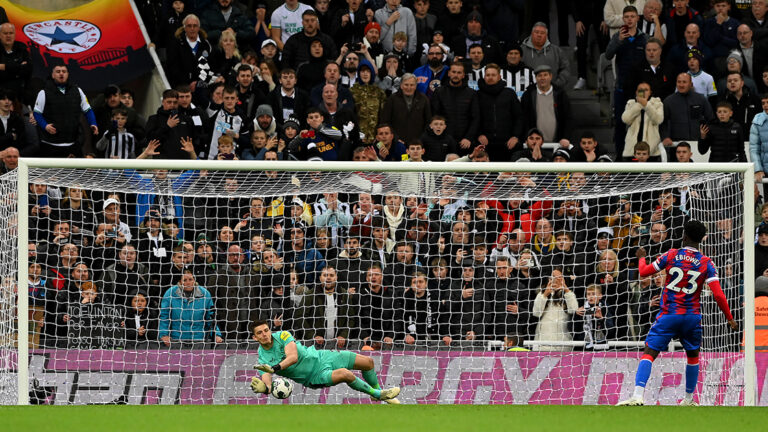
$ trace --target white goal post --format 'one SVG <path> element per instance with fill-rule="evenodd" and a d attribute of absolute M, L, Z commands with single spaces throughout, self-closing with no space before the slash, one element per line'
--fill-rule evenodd
<path fill-rule="evenodd" d="M 754 165 L 746 163 L 698 163 L 682 164 L 660 163 L 570 163 L 563 164 L 543 163 L 512 163 L 430 162 L 426 163 L 356 162 L 256 161 L 196 161 L 83 159 L 49 159 L 21 158 L 17 169 L 18 201 L 18 262 L 18 293 L 24 294 L 28 279 L 28 237 L 30 169 L 65 169 L 122 170 L 129 168 L 140 170 L 166 169 L 173 170 L 248 171 L 291 171 L 354 172 L 358 171 L 396 173 L 416 172 L 431 173 L 491 173 L 514 172 L 547 173 L 567 172 L 598 173 L 738 173 L 743 178 L 743 206 L 742 211 L 743 229 L 744 323 L 744 406 L 754 406 L 757 402 L 757 374 L 755 344 L 754 301 L 754 250 L 755 222 L 754 217 L 755 199 L 752 186 L 754 182 Z M 18 395 L 17 402 L 20 406 L 29 404 L 29 368 L 28 311 L 29 299 L 27 295 L 17 295 L 17 303 L 17 365 Z M 656 184 L 655 189 L 664 187 Z"/>

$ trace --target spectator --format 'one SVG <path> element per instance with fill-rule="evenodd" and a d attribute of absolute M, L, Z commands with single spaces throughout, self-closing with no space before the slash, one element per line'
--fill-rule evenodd
<path fill-rule="evenodd" d="M 468 341 L 479 340 L 485 336 L 484 319 L 483 313 L 486 294 L 483 282 L 480 278 L 476 278 L 476 271 L 472 258 L 462 259 L 460 280 L 453 282 L 450 295 L 451 327 L 451 337 Z"/>
<path fill-rule="evenodd" d="M 376 67 L 381 67 L 385 52 L 382 44 L 380 40 L 381 30 L 381 26 L 376 22 L 371 20 L 365 27 L 364 32 L 364 37 L 362 43 L 366 48 L 371 58 L 374 58 Z M 373 13 L 373 9 L 369 9 L 365 12 L 369 15 Z"/>
<path fill-rule="evenodd" d="M 370 62 L 364 59 L 358 68 L 358 85 L 352 88 L 351 92 L 356 102 L 356 113 L 359 120 L 360 130 L 365 137 L 363 141 L 368 144 L 373 143 L 373 139 L 375 135 L 375 127 L 379 122 L 379 114 L 384 106 L 386 98 L 384 91 L 375 85 L 376 75 L 375 69 Z M 415 81 L 412 88 L 415 92 Z"/>
<path fill-rule="evenodd" d="M 737 36 L 739 43 L 736 49 L 741 55 L 742 72 L 747 76 L 755 80 L 759 80 L 760 68 L 762 61 L 759 57 L 764 47 L 763 43 L 757 40 L 753 39 L 753 30 L 746 24 L 741 24 L 737 29 Z M 768 29 L 766 29 L 765 34 L 768 35 Z M 766 0 L 757 0 L 764 3 Z M 730 62 L 730 53 L 728 59 Z"/>
<path fill-rule="evenodd" d="M 105 133 L 102 137 L 96 144 L 96 149 L 104 153 L 105 158 L 120 159 L 134 159 L 136 156 L 136 139 L 133 134 L 127 131 L 126 127 L 128 116 L 127 110 L 122 108 L 113 109 L 112 122 L 112 128 L 104 129 Z"/>
<path fill-rule="evenodd" d="M 386 4 L 382 8 L 375 11 L 375 20 L 381 27 L 381 42 L 385 52 L 392 52 L 394 35 L 399 32 L 405 32 L 408 38 L 407 54 L 410 56 L 416 54 L 416 46 L 417 36 L 415 19 L 411 10 L 401 5 L 399 0 L 386 0 Z"/>
<path fill-rule="evenodd" d="M 502 256 L 495 260 L 495 278 L 488 280 L 489 290 L 487 295 L 488 303 L 486 310 L 491 316 L 487 321 L 486 334 L 494 340 L 499 340 L 504 336 L 511 333 L 518 334 L 526 329 L 528 318 L 528 301 L 523 301 L 518 283 L 512 277 L 512 268 L 509 258 Z"/>
<path fill-rule="evenodd" d="M 501 73 L 501 78 L 509 88 L 516 92 L 518 99 L 521 99 L 526 89 L 535 85 L 535 75 L 532 69 L 522 62 L 522 47 L 518 44 L 511 44 L 507 50 L 506 57 L 506 64 Z"/>
<path fill-rule="evenodd" d="M 700 26 L 694 23 L 686 25 L 683 39 L 670 48 L 667 57 L 673 68 L 674 73 L 678 73 L 687 70 L 687 54 L 690 49 L 697 48 L 701 53 L 706 62 L 703 69 L 710 69 L 712 64 L 713 55 L 711 50 L 704 42 L 701 38 L 701 33 Z"/>
<path fill-rule="evenodd" d="M 210 140 L 203 152 L 207 159 L 216 159 L 218 154 L 219 137 L 228 136 L 236 143 L 235 147 L 239 154 L 250 142 L 251 125 L 244 113 L 237 110 L 238 98 L 236 89 L 227 85 L 223 91 L 223 103 L 220 109 L 213 112 L 209 118 L 207 128 L 207 136 L 210 136 Z M 257 117 L 260 111 L 257 108 Z"/>
<path fill-rule="evenodd" d="M 438 16 L 438 21 L 437 30 L 441 30 L 446 42 L 450 42 L 459 34 L 462 27 L 466 21 L 466 16 L 468 12 L 463 9 L 463 4 L 462 0 L 447 0 L 445 3 L 445 9 L 440 12 Z"/>
<path fill-rule="evenodd" d="M 2 46 L 0 49 L 0 82 L 5 90 L 10 92 L 16 100 L 26 104 L 32 101 L 28 91 L 30 90 L 29 85 L 33 67 L 28 50 L 26 45 L 16 40 L 15 26 L 11 23 L 6 22 L 0 25 L 0 43 Z"/>
<path fill-rule="evenodd" d="M 352 300 L 355 294 L 356 288 L 350 288 L 351 292 L 339 287 L 336 269 L 330 266 L 323 269 L 313 293 L 307 295 L 305 299 L 305 305 L 301 313 L 303 321 L 304 338 L 314 340 L 315 344 L 322 346 L 327 341 L 335 341 L 336 347 L 342 349 L 346 346 L 347 340 L 350 336 L 350 329 L 358 326 L 355 317 L 359 316 Z"/>
<path fill-rule="evenodd" d="M 703 17 L 699 11 L 689 6 L 689 0 L 673 0 L 673 6 L 668 11 L 668 28 L 667 35 L 673 42 L 678 41 L 682 41 L 685 39 L 684 34 L 688 25 L 692 23 L 700 27 L 703 26 Z"/>
<path fill-rule="evenodd" d="M 459 34 L 450 41 L 450 46 L 454 55 L 466 58 L 470 58 L 470 50 L 473 45 L 480 45 L 486 63 L 495 63 L 500 61 L 501 55 L 499 51 L 499 41 L 493 36 L 487 33 L 484 27 L 483 16 L 476 10 L 468 14 L 466 18 L 466 22 Z"/>
<path fill-rule="evenodd" d="M 645 59 L 632 70 L 631 77 L 627 81 L 624 91 L 627 95 L 634 91 L 641 82 L 649 83 L 652 93 L 662 101 L 668 96 L 674 92 L 674 81 L 675 73 L 670 65 L 662 62 L 662 44 L 658 39 L 650 38 L 645 46 Z"/>
<path fill-rule="evenodd" d="M 608 34 L 609 30 L 608 26 L 602 17 L 603 13 L 601 6 L 605 6 L 605 2 L 597 0 L 588 0 L 580 3 L 579 7 L 575 7 L 572 9 L 576 30 L 576 51 L 578 79 L 573 89 L 582 89 L 586 88 L 587 68 L 588 64 L 587 60 L 589 36 L 590 27 L 593 29 L 601 52 L 605 51 L 608 41 Z"/>
<path fill-rule="evenodd" d="M 336 86 L 337 92 L 337 104 L 354 111 L 355 107 L 355 101 L 349 89 L 341 85 L 340 80 L 340 68 L 337 63 L 330 61 L 326 63 L 324 70 L 324 75 L 325 81 L 313 87 L 310 93 L 310 101 L 313 106 L 319 106 L 323 101 L 323 94 L 325 86 L 329 84 Z"/>
<path fill-rule="evenodd" d="M 391 126 L 387 124 L 381 124 L 376 127 L 376 138 L 377 142 L 375 146 L 376 153 L 379 159 L 386 161 L 400 161 L 407 160 L 407 148 L 404 142 L 396 137 Z"/>
<path fill-rule="evenodd" d="M 638 84 L 634 99 L 630 99 L 627 103 L 622 116 L 622 121 L 628 126 L 624 150 L 622 156 L 626 159 L 631 159 L 632 155 L 631 151 L 637 142 L 644 141 L 650 146 L 650 156 L 657 157 L 661 154 L 657 146 L 661 141 L 659 132 L 659 128 L 664 119 L 664 106 L 662 102 L 658 97 L 654 97 L 651 87 L 648 83 L 642 82 Z"/>
<path fill-rule="evenodd" d="M 428 12 L 430 12 L 430 0 L 416 0 L 414 3 L 413 12 L 416 25 L 417 35 L 417 52 L 421 52 L 423 47 L 428 47 L 435 29 L 438 22 L 437 16 Z"/>
<path fill-rule="evenodd" d="M 174 90 L 164 90 L 161 105 L 156 114 L 150 117 L 147 122 L 147 138 L 148 142 L 144 152 L 144 158 L 155 155 L 162 159 L 183 159 L 196 158 L 194 147 L 194 141 L 192 141 L 192 154 L 184 149 L 183 140 L 191 138 L 195 141 L 193 120 L 186 115 L 178 112 L 178 92 Z M 159 148 L 159 152 L 155 151 Z"/>
<path fill-rule="evenodd" d="M 397 32 L 393 37 L 393 46 L 391 52 L 386 56 L 395 56 L 398 60 L 399 68 L 398 73 L 401 74 L 405 72 L 413 70 L 420 65 L 419 58 L 416 54 L 410 55 L 406 52 L 408 41 L 408 37 L 405 32 Z"/>
<path fill-rule="evenodd" d="M 260 81 L 254 82 L 254 72 L 252 66 L 246 64 L 242 64 L 235 69 L 236 77 L 236 85 L 235 85 L 238 109 L 245 119 L 252 119 L 255 115 L 255 108 L 265 102 L 266 98 L 264 91 L 269 91 L 265 81 Z"/>
<path fill-rule="evenodd" d="M 718 95 L 722 97 L 727 86 L 727 75 L 733 72 L 742 72 L 742 64 L 744 61 L 743 57 L 738 52 L 734 51 L 728 55 L 726 65 L 727 69 L 725 73 L 717 82 Z M 742 74 L 742 80 L 744 81 L 744 85 L 755 94 L 757 94 L 757 85 L 753 79 L 746 75 Z"/>
<path fill-rule="evenodd" d="M 733 108 L 734 113 L 733 116 L 734 120 L 742 126 L 742 134 L 744 138 L 748 137 L 753 118 L 760 112 L 760 98 L 750 88 L 746 87 L 743 75 L 738 72 L 729 72 L 726 78 L 726 90 L 723 101 L 728 102 Z"/>
<path fill-rule="evenodd" d="M 755 34 L 755 39 L 758 41 L 763 41 L 768 35 L 768 23 L 766 23 L 766 14 L 768 11 L 768 3 L 764 0 L 751 0 L 751 10 L 748 12 L 742 10 L 741 21 L 753 30 Z"/>
<path fill-rule="evenodd" d="M 637 28 L 638 18 L 637 9 L 633 6 L 626 6 L 623 11 L 623 20 L 624 24 L 619 32 L 613 35 L 607 47 L 605 55 L 608 60 L 615 60 L 615 70 L 616 80 L 614 94 L 614 114 L 615 118 L 614 135 L 615 151 L 617 155 L 623 154 L 626 131 L 624 124 L 621 120 L 623 109 L 629 96 L 625 94 L 626 82 L 629 78 L 633 68 L 644 59 L 643 53 L 648 37 Z"/>
<path fill-rule="evenodd" d="M 291 230 L 290 244 L 285 251 L 284 260 L 285 264 L 293 264 L 293 268 L 298 272 L 304 275 L 304 281 L 309 284 L 314 283 L 319 272 L 327 265 L 322 255 L 313 247 L 311 240 L 306 240 L 304 227 L 294 226 Z"/>
<path fill-rule="evenodd" d="M 755 274 L 761 276 L 768 276 L 768 224 L 760 224 L 757 229 L 757 241 L 755 244 Z"/>
<path fill-rule="evenodd" d="M 578 328 L 573 331 L 578 335 L 577 339 L 585 341 L 584 349 L 589 350 L 608 349 L 606 328 L 615 327 L 608 315 L 607 309 L 602 302 L 603 295 L 601 286 L 592 284 L 586 288 L 586 296 L 583 306 L 579 307 L 575 312 L 578 317 L 574 317 L 575 323 Z"/>
<path fill-rule="evenodd" d="M 355 302 L 359 302 L 360 330 L 359 338 L 370 344 L 379 345 L 383 344 L 389 346 L 393 343 L 398 333 L 402 333 L 400 317 L 403 312 L 403 302 L 402 293 L 406 292 L 406 287 L 394 285 L 386 282 L 381 269 L 377 263 L 372 263 L 365 273 L 365 279 L 360 285 L 359 294 L 355 295 L 356 289 L 352 293 Z"/>
<path fill-rule="evenodd" d="M 575 295 L 568 287 L 560 269 L 553 269 L 546 287 L 538 292 L 532 306 L 532 315 L 539 320 L 536 329 L 534 340 L 556 342 L 573 340 L 573 336 L 567 327 L 572 315 L 578 310 L 578 303 Z M 554 345 L 539 345 L 538 351 L 570 351 L 571 347 Z"/>
<path fill-rule="evenodd" d="M 217 4 L 212 5 L 201 14 L 202 27 L 206 29 L 208 38 L 211 44 L 217 44 L 220 38 L 225 30 L 230 30 L 236 35 L 238 45 L 243 46 L 247 46 L 255 41 L 255 35 L 254 28 L 248 18 L 243 13 L 240 8 L 233 5 L 234 0 L 216 0 Z"/>
<path fill-rule="evenodd" d="M 331 22 L 330 28 L 328 29 L 337 47 L 346 44 L 352 45 L 361 42 L 365 33 L 365 29 L 368 24 L 366 13 L 368 5 L 361 7 L 363 2 L 360 0 L 346 0 L 347 7 L 341 7 L 337 9 Z"/>
<path fill-rule="evenodd" d="M 285 3 L 275 9 L 272 13 L 270 21 L 271 33 L 271 39 L 277 43 L 277 47 L 279 51 L 284 51 L 284 46 L 290 37 L 303 31 L 303 13 L 309 10 L 312 10 L 311 6 L 301 3 L 297 0 L 286 0 Z M 287 66 L 294 67 L 288 63 Z"/>
<path fill-rule="evenodd" d="M 542 146 L 544 141 L 542 132 L 536 128 L 531 128 L 527 133 L 525 144 L 524 148 L 518 150 L 513 153 L 511 159 L 512 161 L 533 162 L 548 162 L 549 160 L 542 152 Z"/>
<path fill-rule="evenodd" d="M 396 327 L 402 326 L 402 341 L 408 345 L 436 339 L 440 335 L 437 313 L 440 309 L 440 293 L 429 288 L 429 282 L 425 274 L 417 271 L 410 279 L 410 287 L 405 291 L 402 309 L 402 320 Z"/>
<path fill-rule="evenodd" d="M 641 10 L 644 8 L 645 0 L 635 0 L 634 2 L 631 0 L 606 0 L 603 12 L 603 17 L 609 29 L 610 35 L 612 37 L 619 32 L 622 25 L 624 24 L 623 19 L 624 8 L 630 5 L 634 6 L 637 10 Z"/>
<path fill-rule="evenodd" d="M 100 96 L 95 99 L 93 105 L 94 111 L 97 121 L 97 125 L 100 131 L 106 131 L 113 126 L 113 120 L 114 110 L 118 109 L 122 109 L 126 111 L 126 129 L 135 136 L 138 142 L 143 140 L 145 133 L 144 127 L 145 125 L 145 120 L 139 117 L 136 112 L 121 101 L 121 89 L 115 85 L 109 85 Z"/>
<path fill-rule="evenodd" d="M 703 62 L 703 57 L 700 51 L 695 48 L 693 48 L 687 52 L 688 63 L 688 74 L 691 75 L 693 90 L 703 95 L 708 99 L 713 98 L 717 95 L 717 91 L 715 87 L 713 76 L 700 69 Z"/>
<path fill-rule="evenodd" d="M 83 189 L 72 187 L 65 189 L 59 208 L 55 209 L 60 221 L 66 221 L 70 224 L 72 233 L 81 235 L 85 232 L 93 232 L 94 228 L 94 211 L 91 200 Z"/>
<path fill-rule="evenodd" d="M 198 86 L 202 87 L 206 84 L 200 77 L 200 64 L 207 64 L 207 59 L 212 51 L 212 45 L 207 41 L 205 32 L 201 30 L 199 17 L 190 13 L 183 21 L 183 26 L 181 30 L 177 30 L 174 42 L 169 44 L 166 63 L 174 66 L 168 70 L 168 78 L 172 87 L 179 85 L 189 85 L 194 94 Z"/>
<path fill-rule="evenodd" d="M 339 64 L 342 70 L 340 81 L 342 86 L 349 88 L 353 87 L 357 83 L 358 75 L 358 68 L 360 64 L 360 59 L 357 53 L 348 51 L 350 50 L 346 47 L 342 47 L 339 56 L 336 60 L 336 63 Z"/>
<path fill-rule="evenodd" d="M 400 63 L 399 57 L 393 54 L 389 54 L 383 57 L 383 66 L 379 69 L 378 76 L 379 80 L 377 84 L 386 94 L 388 96 L 398 91 L 400 87 L 401 80 L 404 73 L 404 69 Z"/>
<path fill-rule="evenodd" d="M 333 128 L 342 132 L 342 140 L 345 144 L 345 150 L 343 154 L 339 155 L 339 160 L 349 160 L 349 150 L 355 147 L 359 139 L 359 134 L 358 119 L 354 111 L 358 106 L 349 107 L 340 104 L 337 87 L 331 84 L 326 84 L 323 89 L 323 102 L 319 106 L 323 111 L 326 123 Z"/>
<path fill-rule="evenodd" d="M 186 6 L 184 1 L 173 1 L 170 8 L 163 8 L 162 13 L 162 24 L 158 26 L 157 33 L 153 35 L 152 39 L 159 49 L 161 54 L 160 56 L 164 61 L 167 47 L 172 44 L 175 38 L 175 33 L 178 28 L 183 26 L 183 21 L 190 13 Z"/>
<path fill-rule="evenodd" d="M 207 289 L 197 284 L 192 270 L 186 268 L 181 275 L 177 284 L 167 289 L 162 299 L 159 318 L 159 327 L 158 336 L 165 346 L 170 346 L 172 341 L 193 342 L 200 342 L 213 340 L 217 343 L 223 342 L 220 332 L 215 322 L 215 306 L 210 293 Z"/>
<path fill-rule="evenodd" d="M 141 262 L 137 262 L 137 252 L 135 247 L 130 244 L 124 244 L 120 249 L 118 256 L 118 260 L 113 264 L 105 268 L 103 276 L 104 290 L 104 297 L 108 302 L 117 306 L 123 306 L 127 308 L 131 305 L 135 294 L 131 294 L 138 287 L 146 287 L 154 289 L 152 298 L 145 291 L 143 294 L 145 301 L 154 308 L 159 306 L 160 297 L 159 292 L 154 292 L 159 288 L 154 285 L 148 287 L 148 271 L 145 265 Z"/>
<path fill-rule="evenodd" d="M 764 174 L 768 169 L 768 95 L 762 95 L 761 102 L 763 112 L 757 114 L 753 119 L 750 131 L 750 159 L 755 165 L 755 176 L 757 181 L 762 181 Z"/>
<path fill-rule="evenodd" d="M 208 278 L 207 285 L 213 292 L 215 307 L 218 312 L 216 316 L 218 323 L 218 328 L 222 329 L 224 340 L 242 340 L 247 339 L 249 332 L 248 328 L 251 323 L 257 320 L 260 308 L 259 299 L 266 294 L 267 287 L 259 287 L 259 281 L 250 271 L 250 267 L 244 264 L 245 256 L 240 246 L 232 243 L 227 249 L 226 263 L 217 269 L 217 273 Z"/>
<path fill-rule="evenodd" d="M 551 70 L 548 65 L 541 65 L 536 68 L 536 86 L 528 88 L 522 98 L 522 107 L 525 118 L 525 129 L 529 130 L 534 128 L 539 130 L 544 142 L 559 142 L 563 147 L 570 144 L 569 138 L 571 133 L 570 126 L 571 110 L 570 101 L 564 88 L 553 83 Z"/>
<path fill-rule="evenodd" d="M 670 237 L 676 239 L 681 238 L 682 234 L 682 228 L 687 218 L 680 208 L 676 203 L 677 198 L 672 190 L 664 190 L 659 193 L 657 200 L 657 204 L 649 219 L 651 223 L 656 223 L 660 222 L 670 229 Z"/>
<path fill-rule="evenodd" d="M 643 33 L 660 41 L 663 46 L 668 38 L 668 26 L 666 25 L 666 21 L 662 15 L 662 5 L 660 0 L 646 0 L 646 1 L 642 9 L 642 14 L 639 19 L 638 24 L 638 29 Z"/>
<path fill-rule="evenodd" d="M 158 319 L 157 315 L 156 308 L 150 305 L 147 293 L 141 289 L 134 289 L 127 295 L 130 299 L 130 303 L 126 310 L 125 320 L 121 323 L 125 329 L 126 339 L 129 344 L 134 343 L 138 344 L 141 343 L 145 344 L 157 340 Z"/>
<path fill-rule="evenodd" d="M 714 64 L 717 70 L 722 70 L 724 60 L 728 55 L 730 51 L 737 48 L 739 44 L 737 37 L 738 20 L 729 16 L 731 6 L 729 0 L 714 0 L 714 9 L 717 14 L 704 21 L 703 38 L 705 43 L 712 49 Z"/>
<path fill-rule="evenodd" d="M 678 91 L 664 99 L 664 120 L 660 132 L 663 142 L 666 147 L 672 146 L 674 141 L 684 140 L 689 141 L 697 141 L 699 137 L 699 127 L 701 122 L 709 121 L 713 118 L 712 109 L 705 96 L 693 91 L 691 76 L 687 73 L 682 73 L 677 76 L 676 86 Z"/>
<path fill-rule="evenodd" d="M 379 120 L 383 123 L 391 124 L 395 133 L 407 143 L 418 138 L 425 129 L 431 117 L 431 106 L 429 100 L 424 94 L 416 92 L 417 86 L 417 78 L 412 74 L 405 74 L 400 83 L 400 91 L 389 96 L 383 106 Z"/>
<path fill-rule="evenodd" d="M 481 114 L 480 134 L 477 141 L 485 147 L 492 161 L 509 161 L 512 149 L 518 144 L 519 137 L 522 133 L 522 111 L 520 103 L 514 91 L 506 87 L 500 80 L 500 69 L 497 64 L 492 63 L 486 66 L 485 79 L 480 83 L 478 96 Z"/>
<path fill-rule="evenodd" d="M 641 337 L 647 335 L 660 310 L 661 293 L 666 285 L 666 272 L 659 272 L 652 276 L 643 277 L 639 282 L 639 287 L 640 295 L 637 309 L 639 330 Z"/>
<path fill-rule="evenodd" d="M 441 85 L 443 80 L 449 71 L 449 67 L 444 64 L 445 50 L 438 44 L 433 43 L 428 49 L 427 54 L 427 63 L 424 65 L 414 70 L 414 74 L 417 78 L 417 88 L 419 92 L 431 98 L 434 93 Z"/>
<path fill-rule="evenodd" d="M 310 46 L 313 41 L 319 40 L 323 47 L 323 57 L 328 60 L 335 59 L 337 55 L 337 48 L 331 37 L 320 31 L 317 12 L 310 8 L 302 12 L 302 29 L 294 34 L 285 42 L 285 46 L 282 50 L 282 63 L 287 67 L 295 68 L 310 59 Z M 273 34 L 275 29 L 273 26 Z"/>
<path fill-rule="evenodd" d="M 0 122 L 0 152 L 12 147 L 16 149 L 26 147 L 26 133 L 24 124 L 25 120 L 18 114 L 13 111 L 13 97 L 8 90 L 0 89 L 0 117 L 3 121 Z M 4 25 L 0 25 L 0 39 L 2 36 L 2 29 Z"/>
<path fill-rule="evenodd" d="M 692 157 L 692 153 L 690 144 L 684 141 L 682 141 L 677 144 L 675 151 L 676 158 L 677 162 L 686 163 L 693 162 Z"/>
<path fill-rule="evenodd" d="M 435 115 L 440 115 L 446 118 L 447 132 L 458 140 L 461 154 L 470 154 L 472 145 L 476 141 L 480 125 L 480 109 L 476 93 L 466 86 L 464 65 L 455 61 L 451 66 L 448 73 L 449 81 L 447 86 L 441 86 L 435 93 L 432 99 L 432 110 Z"/>
<path fill-rule="evenodd" d="M 440 116 L 433 116 L 430 121 L 420 139 L 425 152 L 423 159 L 427 161 L 445 161 L 448 154 L 454 154 L 458 152 L 458 145 L 453 137 L 446 132 L 446 122 L 444 117 Z"/>
<path fill-rule="evenodd" d="M 310 103 L 308 94 L 302 89 L 296 87 L 297 79 L 296 73 L 293 69 L 288 68 L 281 70 L 280 79 L 280 85 L 270 92 L 267 98 L 269 104 L 273 109 L 275 121 L 282 126 L 291 117 L 298 119 L 306 119 L 306 112 Z"/>
<path fill-rule="evenodd" d="M 53 67 L 50 79 L 46 81 L 45 87 L 38 93 L 34 108 L 34 117 L 40 130 L 41 138 L 41 154 L 47 157 L 63 157 L 80 156 L 82 152 L 78 139 L 81 112 L 86 116 L 92 135 L 98 135 L 98 129 L 94 112 L 89 104 L 83 91 L 69 80 L 69 73 L 67 65 L 58 65 Z"/>
<path fill-rule="evenodd" d="M 548 38 L 548 30 L 547 25 L 541 22 L 537 22 L 533 26 L 530 36 L 523 41 L 522 46 L 522 59 L 525 64 L 535 70 L 542 66 L 548 66 L 551 74 L 553 83 L 560 87 L 565 88 L 570 78 L 569 65 L 567 57 L 558 46 L 551 43 Z"/>
<path fill-rule="evenodd" d="M 570 157 L 571 155 L 570 161 L 577 162 L 594 162 L 598 160 L 598 158 L 604 154 L 599 145 L 593 132 L 586 131 L 581 135 L 578 148 L 573 148 L 569 149 Z"/>
<path fill-rule="evenodd" d="M 717 104 L 716 114 L 717 120 L 700 126 L 699 152 L 704 154 L 711 149 L 711 153 L 709 157 L 709 161 L 714 162 L 745 162 L 747 161 L 744 149 L 745 136 L 741 125 L 732 120 L 733 110 L 731 104 L 724 101 Z"/>

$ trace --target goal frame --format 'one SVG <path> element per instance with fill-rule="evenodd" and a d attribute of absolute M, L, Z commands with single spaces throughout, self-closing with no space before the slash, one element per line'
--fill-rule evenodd
<path fill-rule="evenodd" d="M 18 218 L 18 285 L 20 293 L 27 293 L 21 287 L 26 286 L 28 278 L 28 232 L 29 168 L 88 169 L 134 169 L 141 170 L 164 169 L 172 170 L 281 171 L 305 171 L 354 172 L 363 170 L 374 172 L 523 172 L 645 173 L 682 172 L 694 173 L 709 172 L 743 173 L 744 185 L 753 185 L 755 180 L 753 163 L 691 163 L 687 164 L 671 163 L 515 163 L 493 162 L 485 163 L 463 162 L 417 162 L 413 163 L 367 162 L 363 164 L 356 162 L 260 161 L 240 161 L 190 160 L 162 160 L 140 159 L 135 160 L 52 158 L 20 158 L 17 170 Z M 754 301 L 754 242 L 749 240 L 754 236 L 754 208 L 755 202 L 753 188 L 744 186 L 743 192 L 744 283 L 744 406 L 755 406 L 757 402 L 757 379 L 755 341 Z M 27 295 L 17 295 L 17 405 L 29 405 L 28 383 L 29 377 L 28 314 L 29 299 Z"/>

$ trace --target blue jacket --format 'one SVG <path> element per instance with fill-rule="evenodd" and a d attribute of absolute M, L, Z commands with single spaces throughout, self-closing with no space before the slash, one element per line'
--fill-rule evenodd
<path fill-rule="evenodd" d="M 158 336 L 161 338 L 169 335 L 174 340 L 193 340 L 197 341 L 212 340 L 214 330 L 216 336 L 222 336 L 214 321 L 215 315 L 214 305 L 211 295 L 208 290 L 201 286 L 195 286 L 192 297 L 188 298 L 183 295 L 182 290 L 178 285 L 174 285 L 165 292 L 161 302 L 159 330 Z"/>
<path fill-rule="evenodd" d="M 138 227 L 144 219 L 147 212 L 155 201 L 156 196 L 154 182 L 151 178 L 142 177 L 136 170 L 128 169 L 123 172 L 127 179 L 134 183 L 139 190 L 147 191 L 147 193 L 139 193 L 137 197 L 137 201 L 135 217 L 135 223 Z M 176 178 L 171 181 L 171 191 L 174 193 L 173 198 L 176 220 L 179 230 L 179 238 L 184 238 L 184 215 L 183 198 L 177 195 L 192 184 L 198 178 L 199 171 L 188 170 L 183 172 Z"/>
<path fill-rule="evenodd" d="M 768 114 L 761 112 L 754 116 L 750 130 L 749 143 L 751 160 L 755 166 L 755 172 L 768 170 Z"/>
<path fill-rule="evenodd" d="M 417 79 L 417 90 L 422 93 L 430 97 L 437 88 L 430 85 L 434 80 L 441 82 L 445 77 L 450 67 L 444 65 L 440 73 L 435 77 L 428 63 L 415 69 L 413 73 Z"/>

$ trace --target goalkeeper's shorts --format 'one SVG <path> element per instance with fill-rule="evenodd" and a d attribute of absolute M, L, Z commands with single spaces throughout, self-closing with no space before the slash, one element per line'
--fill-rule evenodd
<path fill-rule="evenodd" d="M 345 368 L 351 370 L 353 369 L 356 355 L 356 353 L 349 351 L 340 351 L 318 350 L 319 357 L 318 362 L 319 370 L 313 375 L 307 387 L 314 388 L 330 387 L 334 385 L 332 379 L 332 372 L 338 369 Z"/>
<path fill-rule="evenodd" d="M 674 338 L 678 337 L 685 350 L 689 351 L 699 349 L 701 344 L 702 334 L 701 319 L 701 315 L 693 314 L 683 314 L 679 315 L 672 314 L 659 316 L 647 334 L 645 345 L 659 352 L 667 351 L 669 342 Z"/>

